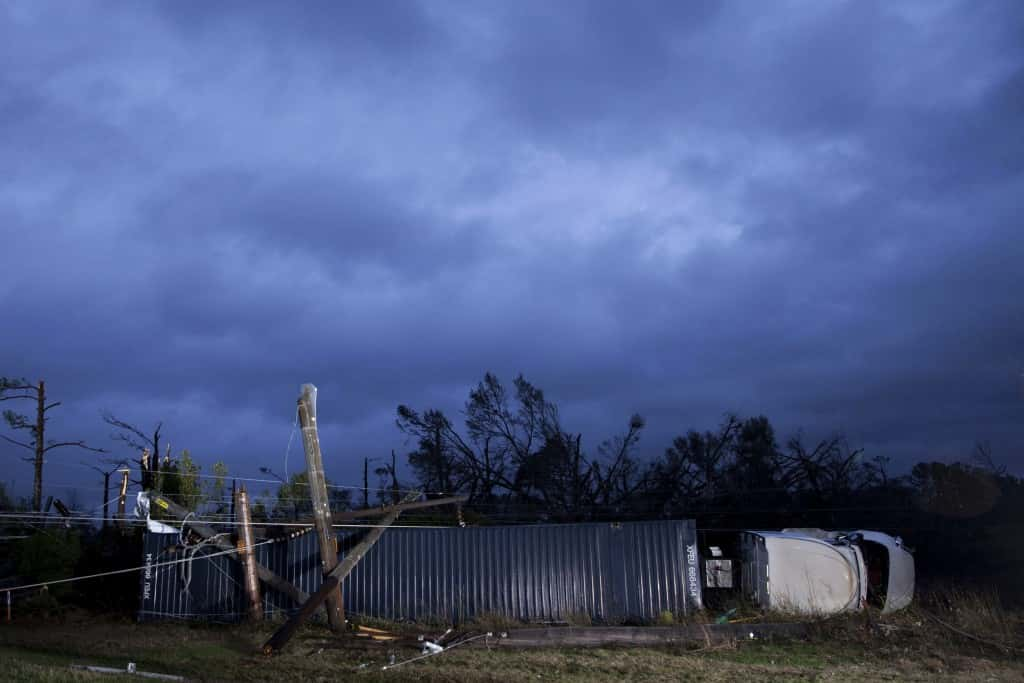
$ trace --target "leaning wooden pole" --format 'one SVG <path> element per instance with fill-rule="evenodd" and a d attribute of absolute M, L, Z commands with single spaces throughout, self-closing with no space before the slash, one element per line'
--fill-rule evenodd
<path fill-rule="evenodd" d="M 263 611 L 258 577 L 256 567 L 254 546 L 255 542 L 247 492 L 244 486 L 236 491 L 235 507 L 239 531 L 238 546 L 243 568 L 245 590 L 249 603 L 249 618 L 253 621 L 261 621 L 263 617 Z"/>
<path fill-rule="evenodd" d="M 389 513 L 373 528 L 366 535 L 329 574 L 325 575 L 324 581 L 319 590 L 270 637 L 263 646 L 263 652 L 268 655 L 280 652 L 298 629 L 317 609 L 341 583 L 380 537 L 383 532 L 398 518 L 402 511 L 402 507 L 397 505 L 392 507 Z M 409 502 L 421 494 L 415 493 L 408 497 Z"/>
<path fill-rule="evenodd" d="M 343 581 L 356 565 L 376 542 L 387 528 L 397 519 L 404 509 L 400 502 L 367 533 L 360 543 L 347 553 L 344 559 L 329 575 Z M 408 503 L 422 495 L 418 492 L 411 492 L 403 502 Z"/>
<path fill-rule="evenodd" d="M 302 431 L 307 470 L 307 475 L 313 509 L 314 522 L 320 549 L 322 572 L 325 577 L 331 573 L 337 565 L 338 548 L 333 529 L 317 427 L 317 415 L 316 408 L 317 388 L 312 384 L 304 384 L 298 402 L 298 418 Z M 330 628 L 335 631 L 340 630 L 344 624 L 344 612 L 340 584 L 326 594 L 326 609 Z"/>
<path fill-rule="evenodd" d="M 205 539 L 209 539 L 219 550 L 230 551 L 236 549 L 229 541 L 221 537 L 213 527 L 189 518 L 189 511 L 165 497 L 157 494 L 150 494 L 151 503 L 181 520 L 188 520 L 188 526 Z M 273 572 L 258 562 L 254 562 L 259 579 L 272 588 L 288 596 L 297 604 L 302 604 L 309 599 L 310 595 Z M 239 560 L 236 553 L 225 555 L 230 559 Z"/>

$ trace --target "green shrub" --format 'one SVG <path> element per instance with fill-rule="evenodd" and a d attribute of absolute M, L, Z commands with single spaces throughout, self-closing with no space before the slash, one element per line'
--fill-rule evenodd
<path fill-rule="evenodd" d="M 73 576 L 75 567 L 81 556 L 81 542 L 78 532 L 70 531 L 55 530 L 38 532 L 20 542 L 17 549 L 17 560 L 16 565 L 18 574 L 33 583 L 52 581 Z M 48 590 L 54 599 L 67 595 L 71 590 L 71 583 L 55 584 Z"/>

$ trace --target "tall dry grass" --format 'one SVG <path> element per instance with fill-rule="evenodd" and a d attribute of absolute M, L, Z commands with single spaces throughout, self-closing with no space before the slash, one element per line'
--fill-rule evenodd
<path fill-rule="evenodd" d="M 950 637 L 971 639 L 996 646 L 1002 646 L 1009 652 L 1024 654 L 1024 613 L 1004 608 L 997 592 L 993 588 L 969 586 L 948 583 L 931 586 L 921 591 L 908 611 L 909 616 L 923 617 L 937 627 L 946 631 Z"/>

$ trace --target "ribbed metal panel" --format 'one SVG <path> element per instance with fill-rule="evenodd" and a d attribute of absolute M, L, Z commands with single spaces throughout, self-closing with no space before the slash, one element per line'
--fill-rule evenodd
<path fill-rule="evenodd" d="M 688 520 L 615 524 L 581 524 L 456 528 L 397 528 L 386 531 L 342 585 L 345 609 L 356 614 L 394 620 L 461 622 L 490 615 L 531 622 L 575 621 L 588 618 L 595 622 L 652 621 L 667 611 L 678 617 L 702 605 L 694 522 Z M 149 598 L 142 601 L 139 618 L 203 618 L 235 621 L 243 616 L 244 604 L 239 564 L 223 556 L 203 559 L 200 553 L 192 563 L 192 582 L 185 592 L 183 565 L 155 569 Z M 258 546 L 256 560 L 308 593 L 314 593 L 321 581 L 316 536 L 306 532 L 284 542 Z M 147 534 L 145 552 L 155 557 L 178 541 L 175 535 Z M 268 589 L 263 593 L 266 612 L 295 609 L 288 598 Z M 339 538 L 342 555 L 358 541 L 358 533 L 343 533 Z"/>
<path fill-rule="evenodd" d="M 143 557 L 146 567 L 140 580 L 141 597 L 138 616 L 141 621 L 164 619 L 203 619 L 219 621 L 237 621 L 243 608 L 240 566 L 225 556 L 206 557 L 217 550 L 211 546 L 198 550 L 191 561 L 165 566 L 160 564 L 188 558 L 178 548 L 177 535 L 147 533 L 144 544 Z"/>

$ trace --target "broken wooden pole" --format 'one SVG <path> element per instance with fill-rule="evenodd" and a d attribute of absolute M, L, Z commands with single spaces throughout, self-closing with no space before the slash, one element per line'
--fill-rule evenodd
<path fill-rule="evenodd" d="M 294 602 L 301 605 L 309 599 L 310 595 L 276 574 L 258 562 L 254 562 L 259 579 L 272 588 L 291 598 Z M 188 523 L 190 528 L 206 539 L 210 539 L 221 550 L 231 550 L 235 547 L 228 541 L 219 536 L 216 530 L 206 524 L 189 519 Z M 158 507 L 182 520 L 188 516 L 190 511 L 178 505 L 164 496 L 156 495 L 151 495 L 151 502 Z M 230 554 L 226 556 L 238 561 L 237 555 Z"/>
<path fill-rule="evenodd" d="M 124 523 L 127 492 L 128 487 L 130 470 L 126 469 L 118 470 L 122 476 L 122 480 L 120 486 L 118 505 L 118 512 L 117 514 L 120 525 Z"/>
<path fill-rule="evenodd" d="M 45 396 L 45 384 L 44 380 L 39 380 L 37 387 L 31 387 L 36 389 L 37 409 L 35 427 L 33 431 L 35 452 L 34 465 L 33 509 L 40 512 L 42 499 L 42 474 L 45 455 L 47 448 L 44 436 L 47 419 L 45 414 L 47 410 Z M 5 412 L 5 416 L 9 414 Z"/>
<path fill-rule="evenodd" d="M 326 577 L 337 565 L 338 548 L 336 539 L 332 529 L 332 523 L 317 427 L 316 408 L 317 388 L 309 383 L 302 385 L 302 392 L 298 402 L 298 419 L 301 427 L 307 468 L 307 478 L 313 510 L 314 523 L 316 530 L 321 558 L 322 573 Z M 326 605 L 328 620 L 331 629 L 335 631 L 340 630 L 344 624 L 344 611 L 340 585 L 326 594 Z"/>
<path fill-rule="evenodd" d="M 391 511 L 372 528 L 360 542 L 350 551 L 346 555 L 344 559 L 329 575 L 342 580 L 347 576 L 366 553 L 376 542 L 383 533 L 399 516 L 403 511 L 401 504 L 392 507 Z M 403 502 L 407 503 L 421 494 L 417 492 L 409 495 Z"/>
<path fill-rule="evenodd" d="M 239 529 L 238 547 L 244 572 L 244 585 L 249 604 L 249 616 L 252 621 L 262 621 L 263 612 L 258 579 L 256 568 L 254 546 L 254 536 L 247 492 L 244 486 L 236 491 L 235 507 Z"/>
<path fill-rule="evenodd" d="M 109 487 L 111 471 L 106 471 L 104 475 L 103 504 L 102 510 L 103 512 L 102 525 L 102 529 L 106 529 L 108 526 L 108 522 L 110 515 L 109 502 Z"/>
<path fill-rule="evenodd" d="M 392 506 L 389 513 L 367 534 L 325 578 L 320 589 L 267 640 L 263 647 L 263 652 L 268 655 L 281 651 L 296 631 L 316 610 L 342 582 L 366 553 L 376 542 L 384 531 L 398 518 L 402 511 L 401 506 Z M 417 493 L 409 496 L 407 500 L 418 497 Z"/>
<path fill-rule="evenodd" d="M 316 611 L 321 604 L 327 600 L 329 595 L 338 589 L 340 582 L 337 578 L 327 576 L 324 580 L 317 592 L 313 594 L 307 602 L 295 613 L 267 640 L 262 649 L 265 654 L 269 655 L 280 651 L 292 637 L 300 626 L 306 622 Z"/>

